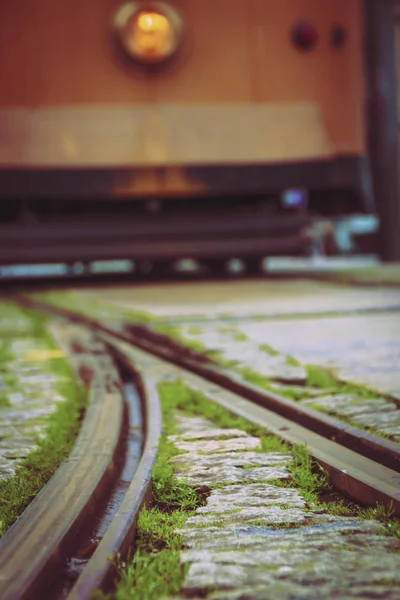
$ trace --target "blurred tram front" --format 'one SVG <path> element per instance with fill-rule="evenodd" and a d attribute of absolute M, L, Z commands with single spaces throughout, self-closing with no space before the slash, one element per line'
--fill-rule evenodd
<path fill-rule="evenodd" d="M 364 3 L 360 0 L 281 0 L 188 0 L 120 2 L 114 0 L 24 1 L 3 0 L 0 9 L 0 223 L 2 241 L 0 263 L 105 259 L 164 260 L 186 257 L 207 259 L 237 256 L 253 260 L 265 255 L 303 253 L 309 244 L 303 232 L 315 214 L 327 216 L 374 210 L 366 144 L 364 38 Z"/>

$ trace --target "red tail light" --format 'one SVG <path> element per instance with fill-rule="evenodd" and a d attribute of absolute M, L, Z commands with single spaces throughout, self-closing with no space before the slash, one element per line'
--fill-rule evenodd
<path fill-rule="evenodd" d="M 295 25 L 292 31 L 292 40 L 296 47 L 303 51 L 310 51 L 315 47 L 318 42 L 319 37 L 316 28 L 312 25 L 306 22 L 302 22 Z"/>

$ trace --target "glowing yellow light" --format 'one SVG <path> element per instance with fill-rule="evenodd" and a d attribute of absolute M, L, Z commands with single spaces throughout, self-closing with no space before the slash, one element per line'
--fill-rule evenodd
<path fill-rule="evenodd" d="M 117 15 L 117 26 L 122 43 L 129 55 L 142 62 L 153 63 L 160 62 L 170 57 L 176 50 L 181 39 L 182 27 L 182 22 L 177 12 L 164 3 L 156 2 L 161 7 L 153 6 L 146 10 L 136 4 L 126 4 Z"/>
<path fill-rule="evenodd" d="M 156 12 L 143 12 L 138 14 L 136 18 L 132 19 L 130 30 L 127 41 L 133 54 L 139 58 L 151 62 L 158 61 L 167 57 L 172 53 L 175 43 L 175 38 L 173 26 L 166 16 Z"/>

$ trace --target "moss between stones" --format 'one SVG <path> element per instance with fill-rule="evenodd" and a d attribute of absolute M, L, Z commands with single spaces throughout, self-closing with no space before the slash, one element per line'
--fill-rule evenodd
<path fill-rule="evenodd" d="M 267 344 L 262 344 L 259 346 L 259 350 L 264 352 L 271 356 L 278 356 L 279 354 L 279 352 Z"/>
<path fill-rule="evenodd" d="M 180 381 L 160 383 L 159 388 L 163 417 L 163 432 L 156 462 L 152 472 L 153 490 L 153 503 L 151 509 L 143 509 L 139 517 L 134 557 L 128 561 L 119 563 L 120 578 L 114 592 L 106 595 L 100 592 L 96 593 L 95 598 L 103 600 L 126 600 L 133 598 L 140 600 L 155 600 L 162 597 L 171 597 L 181 589 L 185 575 L 185 569 L 180 566 L 179 556 L 182 549 L 181 539 L 173 532 L 177 529 L 182 528 L 189 517 L 194 515 L 196 508 L 205 504 L 205 495 L 199 495 L 190 487 L 176 478 L 171 459 L 179 453 L 174 444 L 168 440 L 168 436 L 176 434 L 175 415 L 181 413 L 190 416 L 201 416 L 212 420 L 216 426 L 242 429 L 247 433 L 260 437 L 264 452 L 273 451 L 291 452 L 295 461 L 289 468 L 292 474 L 291 483 L 277 482 L 281 487 L 296 487 L 307 501 L 315 507 L 324 508 L 330 513 L 347 514 L 355 512 L 339 503 L 322 504 L 318 500 L 319 494 L 331 490 L 328 479 L 324 471 L 316 465 L 303 447 L 294 446 L 291 450 L 276 436 L 265 431 L 265 429 L 236 416 L 208 399 L 201 393 L 190 389 Z M 290 523 L 289 528 L 297 527 Z M 335 506 L 339 508 L 335 513 Z"/>
<path fill-rule="evenodd" d="M 115 313 L 115 318 L 119 319 L 123 318 L 134 322 L 138 324 L 151 324 L 156 323 L 160 318 L 144 310 L 122 309 L 111 305 L 90 296 L 85 296 L 85 293 L 77 294 L 72 291 L 60 291 L 58 292 L 48 292 L 31 294 L 30 297 L 35 300 L 42 302 L 77 313 L 90 318 L 102 317 L 103 312 Z"/>
<path fill-rule="evenodd" d="M 71 367 L 65 359 L 48 359 L 46 369 L 50 372 L 58 374 L 64 379 L 55 384 L 56 391 L 66 400 L 59 403 L 47 419 L 47 427 L 44 438 L 37 438 L 37 448 L 29 453 L 27 457 L 17 467 L 16 474 L 0 482 L 0 537 L 5 532 L 25 509 L 53 474 L 61 463 L 69 454 L 79 431 L 80 425 L 87 402 L 87 391 L 80 387 L 74 378 Z M 23 334 L 32 339 L 37 339 L 40 346 L 49 349 L 59 349 L 45 327 L 45 319 L 32 311 L 23 310 L 18 308 L 22 316 L 30 321 L 31 327 Z"/>
<path fill-rule="evenodd" d="M 12 405 L 7 395 L 0 395 L 0 407 L 11 407 Z"/>

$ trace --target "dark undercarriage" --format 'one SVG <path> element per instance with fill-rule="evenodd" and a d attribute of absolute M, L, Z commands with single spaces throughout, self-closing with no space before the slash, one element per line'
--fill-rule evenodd
<path fill-rule="evenodd" d="M 307 254 L 311 244 L 308 228 L 314 220 L 321 217 L 327 219 L 354 213 L 371 212 L 372 202 L 366 161 L 358 158 L 315 163 L 283 165 L 198 168 L 196 176 L 211 191 L 191 197 L 147 198 L 117 198 L 109 191 L 114 171 L 65 171 L 61 172 L 19 171 L 0 171 L 0 265 L 47 262 L 66 262 L 117 259 L 170 261 L 185 258 L 213 260 L 241 256 L 248 260 L 263 256 Z M 282 192 L 289 188 L 302 188 L 308 190 L 308 201 L 300 206 L 289 208 L 282 203 Z M 107 181 L 109 186 L 100 187 Z"/>

